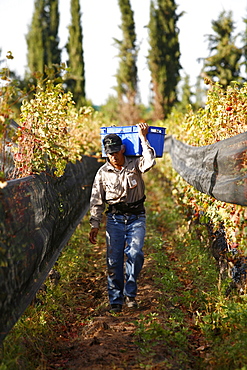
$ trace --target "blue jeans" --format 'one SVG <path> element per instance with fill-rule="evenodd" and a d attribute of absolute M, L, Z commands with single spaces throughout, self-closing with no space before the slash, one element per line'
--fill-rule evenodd
<path fill-rule="evenodd" d="M 108 292 L 110 304 L 123 304 L 124 296 L 135 297 L 137 292 L 137 279 L 143 265 L 144 259 L 144 255 L 142 249 L 144 244 L 144 240 L 146 228 L 146 218 L 145 214 L 135 215 L 121 215 L 108 213 L 106 229 L 107 258 L 108 278 Z M 125 256 L 126 254 L 125 273 L 124 275 L 124 262 Z"/>

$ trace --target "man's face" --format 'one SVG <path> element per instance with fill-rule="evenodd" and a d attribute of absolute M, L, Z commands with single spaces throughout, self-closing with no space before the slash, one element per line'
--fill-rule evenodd
<path fill-rule="evenodd" d="M 110 162 L 114 167 L 119 169 L 124 163 L 124 149 L 123 149 L 119 151 L 114 153 L 108 154 L 107 155 L 108 158 Z"/>

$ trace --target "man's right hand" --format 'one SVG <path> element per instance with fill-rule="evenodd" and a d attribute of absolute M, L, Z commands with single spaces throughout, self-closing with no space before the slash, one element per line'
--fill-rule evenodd
<path fill-rule="evenodd" d="M 97 242 L 97 236 L 99 229 L 97 228 L 92 228 L 89 235 L 89 240 L 92 244 L 96 244 Z"/>
<path fill-rule="evenodd" d="M 145 140 L 146 140 L 146 136 L 148 132 L 149 127 L 147 123 L 145 122 L 141 122 L 136 126 L 138 127 L 138 131 L 139 137 L 144 139 Z"/>

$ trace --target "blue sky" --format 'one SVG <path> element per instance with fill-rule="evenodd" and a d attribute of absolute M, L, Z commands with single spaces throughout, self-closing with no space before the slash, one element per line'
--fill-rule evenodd
<path fill-rule="evenodd" d="M 113 37 L 121 39 L 120 24 L 120 13 L 117 0 L 81 0 L 82 24 L 84 37 L 83 41 L 86 79 L 86 92 L 87 98 L 92 100 L 95 105 L 104 104 L 109 95 L 115 94 L 112 88 L 116 83 L 115 76 L 118 67 L 117 50 L 113 43 Z M 179 36 L 181 56 L 180 62 L 183 68 L 181 74 L 189 74 L 191 85 L 195 84 L 196 79 L 202 66 L 197 62 L 198 57 L 208 57 L 208 44 L 205 40 L 205 35 L 212 33 L 212 20 L 217 20 L 221 11 L 233 10 L 233 18 L 237 26 L 237 31 L 244 30 L 242 19 L 247 16 L 247 0 L 177 0 L 178 12 L 186 12 L 180 19 L 178 25 L 180 32 Z M 28 26 L 31 22 L 34 6 L 34 0 L 0 0 L 0 47 L 2 51 L 1 60 L 9 50 L 14 54 L 14 60 L 2 63 L 2 67 L 8 66 L 22 76 L 25 70 L 27 49 L 25 37 L 28 31 Z M 150 0 L 131 0 L 131 5 L 134 13 L 137 37 L 140 48 L 138 63 L 140 95 L 143 103 L 147 104 L 149 96 L 149 87 L 150 75 L 147 67 L 146 58 L 148 51 L 147 28 L 145 28 L 149 20 L 149 12 Z M 68 37 L 68 26 L 70 22 L 70 0 L 60 0 L 60 27 L 59 31 L 60 47 L 64 47 Z M 62 61 L 66 61 L 66 53 L 64 52 Z"/>

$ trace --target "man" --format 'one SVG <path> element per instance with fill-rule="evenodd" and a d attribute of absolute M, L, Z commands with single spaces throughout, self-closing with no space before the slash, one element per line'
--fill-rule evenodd
<path fill-rule="evenodd" d="M 124 301 L 129 308 L 137 308 L 137 303 L 135 299 L 137 291 L 137 279 L 144 262 L 143 248 L 146 225 L 146 220 L 144 204 L 145 196 L 145 188 L 142 174 L 155 165 L 155 152 L 148 142 L 146 138 L 148 131 L 148 126 L 145 122 L 138 125 L 138 131 L 143 151 L 142 157 L 128 157 L 124 155 L 125 148 L 120 137 L 115 134 L 109 134 L 105 136 L 103 143 L 107 159 L 106 163 L 98 170 L 93 185 L 90 203 L 90 211 L 91 215 L 90 220 L 91 230 L 89 235 L 89 239 L 92 244 L 96 244 L 96 240 L 106 203 L 108 205 L 107 214 L 106 236 L 107 254 L 108 282 L 108 292 L 111 308 L 111 312 L 121 312 Z M 124 276 L 124 254 L 127 256 Z"/>

